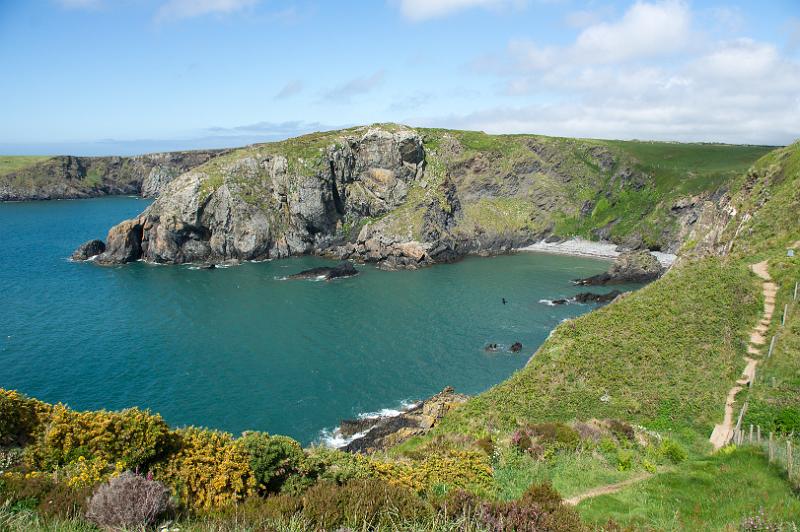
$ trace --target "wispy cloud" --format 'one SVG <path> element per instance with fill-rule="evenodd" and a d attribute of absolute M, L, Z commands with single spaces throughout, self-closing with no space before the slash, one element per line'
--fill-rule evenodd
<path fill-rule="evenodd" d="M 304 83 L 300 80 L 292 80 L 282 87 L 281 90 L 276 93 L 275 98 L 279 99 L 283 99 L 291 97 L 296 95 L 303 91 L 304 87 Z"/>
<path fill-rule="evenodd" d="M 169 0 L 156 11 L 156 20 L 161 21 L 183 19 L 213 14 L 228 14 L 254 6 L 260 0 Z"/>
<path fill-rule="evenodd" d="M 281 139 L 299 135 L 311 132 L 335 129 L 342 126 L 335 126 L 318 122 L 292 121 L 277 122 L 263 121 L 231 127 L 222 127 L 218 126 L 207 128 L 206 134 L 212 134 L 218 136 L 260 135 L 267 139 Z"/>
<path fill-rule="evenodd" d="M 401 14 L 407 19 L 413 21 L 420 21 L 447 16 L 459 11 L 474 8 L 502 9 L 512 7 L 521 7 L 528 3 L 526 0 L 399 0 L 399 2 L 395 1 L 399 6 Z"/>
<path fill-rule="evenodd" d="M 325 100 L 343 103 L 347 103 L 355 96 L 367 93 L 375 89 L 383 83 L 385 76 L 385 72 L 381 70 L 365 77 L 358 77 L 351 80 L 324 93 Z"/>

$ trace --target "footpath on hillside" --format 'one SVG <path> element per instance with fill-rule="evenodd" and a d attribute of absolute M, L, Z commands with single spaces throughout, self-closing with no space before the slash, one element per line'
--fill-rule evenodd
<path fill-rule="evenodd" d="M 628 486 L 651 477 L 653 475 L 649 473 L 645 473 L 614 484 L 601 486 L 587 491 L 578 495 L 565 499 L 564 503 L 568 505 L 574 506 L 586 499 L 597 497 L 603 495 L 615 493 Z"/>
<path fill-rule="evenodd" d="M 760 357 L 765 344 L 765 335 L 768 329 L 775 307 L 775 296 L 777 292 L 777 287 L 768 272 L 767 260 L 751 265 L 751 270 L 763 280 L 762 287 L 764 298 L 764 309 L 762 318 L 751 332 L 747 353 L 750 355 Z M 723 422 L 715 426 L 710 438 L 714 450 L 720 449 L 732 439 L 734 430 L 733 414 L 736 395 L 755 378 L 755 370 L 759 360 L 746 355 L 746 365 L 741 377 L 729 391 L 726 400 Z"/>

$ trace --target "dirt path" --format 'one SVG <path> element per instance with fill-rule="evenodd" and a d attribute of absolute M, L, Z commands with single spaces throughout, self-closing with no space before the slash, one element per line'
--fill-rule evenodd
<path fill-rule="evenodd" d="M 630 485 L 634 484 L 651 477 L 652 473 L 645 473 L 618 483 L 598 487 L 583 493 L 564 500 L 564 503 L 568 505 L 575 506 L 584 500 L 602 495 L 614 493 Z"/>
<path fill-rule="evenodd" d="M 764 309 L 762 318 L 752 331 L 750 337 L 750 344 L 747 351 L 748 355 L 756 357 L 762 356 L 762 348 L 766 342 L 765 336 L 772 318 L 775 307 L 775 296 L 777 292 L 777 285 L 773 283 L 769 274 L 767 260 L 751 265 L 751 270 L 763 280 L 762 289 L 764 297 Z M 729 391 L 726 400 L 723 422 L 715 426 L 710 439 L 715 451 L 724 446 L 732 439 L 734 430 L 733 413 L 736 395 L 755 378 L 755 368 L 760 360 L 745 356 L 746 366 L 741 377 Z"/>

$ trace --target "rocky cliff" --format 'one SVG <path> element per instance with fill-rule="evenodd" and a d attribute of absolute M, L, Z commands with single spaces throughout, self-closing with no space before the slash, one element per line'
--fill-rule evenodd
<path fill-rule="evenodd" d="M 560 238 L 578 234 L 615 241 L 628 248 L 676 251 L 709 209 L 720 204 L 728 184 L 717 175 L 706 183 L 702 174 L 691 173 L 675 186 L 635 154 L 640 144 L 554 138 L 531 135 L 495 136 L 472 132 L 412 128 L 391 124 L 314 134 L 275 143 L 254 145 L 228 152 L 186 172 L 168 183 L 159 197 L 144 213 L 111 229 L 106 252 L 97 260 L 101 263 L 117 263 L 140 259 L 162 263 L 211 262 L 276 258 L 309 253 L 376 263 L 385 269 L 410 268 L 449 261 L 470 253 L 497 254 L 544 238 Z M 694 194 L 681 192 L 688 182 Z"/>
<path fill-rule="evenodd" d="M 174 178 L 190 169 L 203 164 L 225 151 L 221 150 L 207 150 L 150 154 L 128 157 L 85 157 L 63 156 L 51 157 L 0 176 L 0 201 L 67 199 L 126 194 L 134 194 L 154 198 Z"/>

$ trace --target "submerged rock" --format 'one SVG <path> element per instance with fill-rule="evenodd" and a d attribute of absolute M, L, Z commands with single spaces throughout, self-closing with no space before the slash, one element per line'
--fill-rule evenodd
<path fill-rule="evenodd" d="M 457 394 L 452 387 L 446 387 L 443 391 L 420 403 L 400 414 L 392 417 L 377 417 L 353 420 L 343 420 L 339 431 L 346 436 L 366 432 L 363 436 L 353 440 L 341 449 L 349 452 L 360 453 L 372 452 L 388 448 L 398 444 L 413 436 L 424 434 L 437 424 L 442 417 L 452 408 L 466 401 L 468 396 L 461 394 Z"/>
<path fill-rule="evenodd" d="M 655 280 L 663 274 L 664 269 L 658 259 L 648 251 L 633 251 L 620 254 L 614 261 L 608 271 L 597 275 L 582 279 L 578 279 L 573 282 L 579 285 L 599 285 L 629 283 L 642 283 Z"/>
<path fill-rule="evenodd" d="M 288 279 L 310 279 L 323 278 L 326 280 L 330 280 L 336 278 L 348 277 L 357 275 L 359 272 L 353 265 L 353 264 L 347 261 L 344 261 L 333 267 L 318 267 L 302 271 L 296 274 L 290 275 Z"/>
<path fill-rule="evenodd" d="M 74 261 L 84 261 L 101 254 L 105 251 L 106 247 L 103 241 L 95 239 L 86 242 L 82 244 L 72 253 L 71 258 Z"/>
<path fill-rule="evenodd" d="M 513 353 L 517 353 L 521 351 L 524 345 L 520 342 L 515 342 L 515 343 L 511 345 L 510 350 Z"/>

